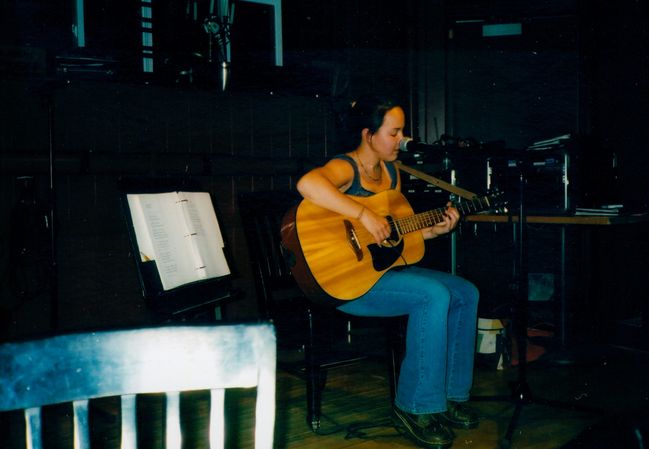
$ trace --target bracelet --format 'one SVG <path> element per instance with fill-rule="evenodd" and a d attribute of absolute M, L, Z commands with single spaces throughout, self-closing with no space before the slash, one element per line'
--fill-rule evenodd
<path fill-rule="evenodd" d="M 359 213 L 356 218 L 356 220 L 360 220 L 365 210 L 365 206 L 362 206 L 362 207 Z"/>

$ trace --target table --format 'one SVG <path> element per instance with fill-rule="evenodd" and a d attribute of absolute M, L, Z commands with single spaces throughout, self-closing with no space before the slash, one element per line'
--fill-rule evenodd
<path fill-rule="evenodd" d="M 561 239 L 559 301 L 559 334 L 562 347 L 567 345 L 567 313 L 566 290 L 566 227 L 571 226 L 582 226 L 588 228 L 603 226 L 614 226 L 649 223 L 649 212 L 643 213 L 613 216 L 607 215 L 529 215 L 525 217 L 525 224 L 559 225 L 561 230 Z M 477 214 L 464 217 L 465 221 L 471 223 L 510 223 L 516 226 L 519 221 L 519 215 L 493 214 Z M 642 329 L 649 329 L 647 322 L 649 314 L 645 305 Z"/>
<path fill-rule="evenodd" d="M 612 216 L 602 215 L 549 215 L 541 216 L 533 215 L 527 216 L 525 220 L 527 223 L 544 224 L 571 225 L 605 225 L 628 224 L 641 223 L 649 221 L 649 212 L 637 214 Z M 467 222 L 498 223 L 516 223 L 520 220 L 518 216 L 498 214 L 477 214 L 464 217 Z"/>

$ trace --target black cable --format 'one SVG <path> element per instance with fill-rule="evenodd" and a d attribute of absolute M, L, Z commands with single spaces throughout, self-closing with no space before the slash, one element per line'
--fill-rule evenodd
<path fill-rule="evenodd" d="M 347 427 L 347 433 L 344 438 L 347 440 L 355 438 L 367 440 L 373 440 L 382 438 L 386 438 L 405 435 L 405 432 L 401 430 L 395 424 L 393 420 L 389 418 L 387 418 L 377 423 L 365 423 L 361 422 L 352 424 Z M 391 428 L 396 431 L 392 433 L 373 435 L 369 435 L 362 430 L 371 429 L 382 428 L 384 427 Z"/>

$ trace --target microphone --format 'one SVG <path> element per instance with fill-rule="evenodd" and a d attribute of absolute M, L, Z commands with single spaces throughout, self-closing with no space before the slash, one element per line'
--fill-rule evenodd
<path fill-rule="evenodd" d="M 431 151 L 440 149 L 440 145 L 433 145 L 414 141 L 411 137 L 405 137 L 400 140 L 399 145 L 400 151 L 409 152 L 420 152 Z"/>

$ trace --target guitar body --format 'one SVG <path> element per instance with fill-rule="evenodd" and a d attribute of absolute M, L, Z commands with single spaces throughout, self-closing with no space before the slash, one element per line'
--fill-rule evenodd
<path fill-rule="evenodd" d="M 391 268 L 420 261 L 424 254 L 424 241 L 421 232 L 412 232 L 401 235 L 395 231 L 388 240 L 381 245 L 375 243 L 372 236 L 359 221 L 322 208 L 305 199 L 287 213 L 282 224 L 282 243 L 289 252 L 292 273 L 302 290 L 312 299 L 329 300 L 333 299 L 345 301 L 357 298 L 365 293 Z M 396 190 L 388 190 L 368 197 L 353 197 L 353 199 L 379 215 L 394 219 L 412 216 L 413 210 L 404 196 Z"/>

